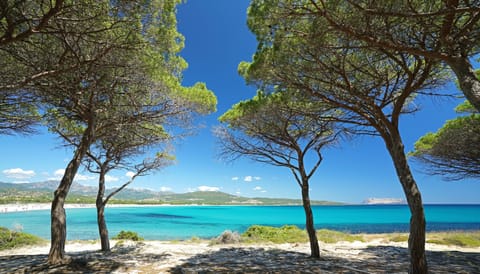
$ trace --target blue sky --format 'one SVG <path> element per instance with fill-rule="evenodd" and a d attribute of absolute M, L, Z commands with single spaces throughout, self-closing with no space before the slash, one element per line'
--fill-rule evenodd
<path fill-rule="evenodd" d="M 218 102 L 218 112 L 199 120 L 204 125 L 195 136 L 188 137 L 176 146 L 177 163 L 154 174 L 138 179 L 132 187 L 183 192 L 198 190 L 216 190 L 251 197 L 273 197 L 300 198 L 300 190 L 289 170 L 257 163 L 245 159 L 230 163 L 224 163 L 217 159 L 216 140 L 212 133 L 212 127 L 218 125 L 217 118 L 237 102 L 254 96 L 256 88 L 247 86 L 237 72 L 237 64 L 243 60 L 250 60 L 256 48 L 256 40 L 246 27 L 246 11 L 250 0 L 190 0 L 178 8 L 178 30 L 185 36 L 186 46 L 181 55 L 189 62 L 189 67 L 184 73 L 184 84 L 189 85 L 202 81 L 217 94 Z M 359 203 L 370 197 L 385 198 L 405 198 L 394 171 L 393 164 L 381 139 L 365 136 L 324 151 L 324 160 L 311 181 L 311 199 Z M 61 146 L 61 142 L 54 136 L 44 132 L 42 134 L 27 136 L 0 136 L 0 181 L 21 183 L 43 181 L 49 179 L 59 179 L 73 152 L 69 149 Z M 440 177 L 430 176 L 422 172 L 426 167 L 412 163 L 412 169 L 423 196 L 424 203 L 480 203 L 480 181 L 445 182 Z M 401 131 L 407 151 L 411 150 L 414 142 L 427 131 L 435 131 L 448 119 L 455 117 L 453 109 L 459 101 L 447 101 L 433 98 L 416 101 L 422 110 L 401 120 Z M 96 179 L 94 175 L 81 170 L 75 180 L 86 185 L 96 185 Z M 117 186 L 126 180 L 125 172 L 112 172 L 108 185 Z M 455 90 L 454 85 L 448 85 L 449 89 Z"/>

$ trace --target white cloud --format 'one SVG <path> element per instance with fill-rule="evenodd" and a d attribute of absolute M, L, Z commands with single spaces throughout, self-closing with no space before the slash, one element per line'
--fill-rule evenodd
<path fill-rule="evenodd" d="M 251 182 L 255 180 L 256 181 L 262 180 L 261 179 L 261 177 L 257 176 L 252 176 L 248 175 L 250 176 L 245 176 L 244 179 L 245 182 Z"/>
<path fill-rule="evenodd" d="M 262 190 L 261 193 L 266 193 L 267 191 L 266 190 Z"/>
<path fill-rule="evenodd" d="M 127 171 L 129 172 L 126 172 L 125 176 L 130 177 L 128 178 L 132 178 L 135 174 L 135 173 L 131 171 Z"/>
<path fill-rule="evenodd" d="M 84 175 L 79 173 L 77 173 L 74 178 L 74 181 L 87 181 L 95 179 L 95 177 L 93 176 Z M 65 172 L 65 170 L 63 169 L 57 169 L 54 173 L 54 177 L 48 178 L 50 180 L 61 180 Z"/>
<path fill-rule="evenodd" d="M 119 178 L 114 176 L 106 175 L 105 176 L 105 181 L 108 182 L 115 182 L 119 180 Z"/>
<path fill-rule="evenodd" d="M 24 170 L 20 168 L 15 168 L 11 169 L 3 170 L 3 174 L 7 177 L 9 178 L 20 179 L 28 179 L 36 175 L 34 171 L 32 170 Z"/>
<path fill-rule="evenodd" d="M 95 179 L 95 177 L 81 174 L 77 173 L 74 178 L 74 181 L 87 181 Z"/>
<path fill-rule="evenodd" d="M 262 187 L 258 186 L 257 185 L 254 189 L 253 187 L 253 190 L 258 191 L 262 190 Z"/>
<path fill-rule="evenodd" d="M 219 191 L 220 189 L 219 187 L 203 186 L 199 186 L 197 189 L 200 191 Z"/>
<path fill-rule="evenodd" d="M 172 188 L 168 187 L 166 187 L 162 186 L 161 188 L 160 186 L 160 191 L 165 192 L 172 191 Z"/>
<path fill-rule="evenodd" d="M 231 180 L 234 181 L 238 181 L 239 179 L 239 177 L 235 176 L 237 177 L 232 177 Z"/>

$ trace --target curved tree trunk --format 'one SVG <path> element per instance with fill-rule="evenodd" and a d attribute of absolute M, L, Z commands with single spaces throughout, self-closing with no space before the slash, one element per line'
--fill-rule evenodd
<path fill-rule="evenodd" d="M 310 202 L 309 193 L 309 188 L 308 179 L 304 178 L 302 185 L 302 195 L 303 207 L 305 212 L 306 222 L 306 229 L 309 237 L 311 252 L 311 257 L 316 258 L 320 258 L 320 254 L 319 245 L 316 233 L 314 226 L 314 220 Z"/>
<path fill-rule="evenodd" d="M 101 243 L 101 250 L 105 252 L 110 251 L 110 245 L 108 233 L 104 212 L 105 208 L 105 204 L 103 200 L 105 189 L 105 174 L 102 170 L 99 177 L 99 187 L 96 200 L 97 216 L 97 220 L 99 232 Z"/>
<path fill-rule="evenodd" d="M 408 243 L 408 246 L 410 254 L 410 264 L 409 273 L 422 274 L 427 273 L 428 269 L 425 251 L 425 243 L 426 223 L 421 194 L 410 170 L 404 150 L 404 145 L 398 132 L 394 132 L 390 143 L 387 147 L 389 151 L 395 167 L 397 175 L 399 179 L 405 194 L 411 214 L 410 223 L 410 231 Z"/>
<path fill-rule="evenodd" d="M 66 215 L 64 207 L 64 203 L 74 178 L 80 165 L 82 160 L 86 153 L 93 139 L 93 125 L 89 125 L 83 135 L 79 146 L 76 150 L 73 158 L 68 164 L 63 177 L 59 185 L 55 191 L 51 209 L 51 245 L 47 262 L 52 265 L 66 263 L 68 260 L 65 255 L 66 229 Z"/>
<path fill-rule="evenodd" d="M 478 79 L 472 66 L 467 57 L 458 57 L 447 61 L 448 64 L 452 69 L 457 77 L 460 87 L 468 101 L 480 112 L 480 79 Z"/>

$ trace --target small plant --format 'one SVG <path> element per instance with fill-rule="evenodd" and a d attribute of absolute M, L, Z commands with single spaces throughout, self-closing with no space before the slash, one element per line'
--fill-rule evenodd
<path fill-rule="evenodd" d="M 240 242 L 241 241 L 241 237 L 238 232 L 233 232 L 229 230 L 226 230 L 219 236 L 213 240 L 213 244 L 235 244 Z"/>
<path fill-rule="evenodd" d="M 45 240 L 33 235 L 26 233 L 18 231 L 13 231 L 8 229 L 4 227 L 0 227 L 0 250 L 9 249 L 24 246 L 41 244 L 45 242 Z"/>
<path fill-rule="evenodd" d="M 129 231 L 124 231 L 122 230 L 114 237 L 111 239 L 120 240 L 127 240 L 138 241 L 142 241 L 145 239 L 141 237 L 140 237 L 137 232 Z"/>

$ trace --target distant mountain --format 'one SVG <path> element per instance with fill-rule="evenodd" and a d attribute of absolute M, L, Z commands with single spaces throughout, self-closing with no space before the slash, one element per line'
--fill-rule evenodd
<path fill-rule="evenodd" d="M 130 203 L 153 204 L 199 204 L 222 205 L 302 205 L 301 199 L 255 198 L 250 198 L 239 196 L 217 191 L 202 191 L 183 193 L 161 192 L 145 189 L 126 188 L 113 197 L 110 203 Z M 59 181 L 46 181 L 44 182 L 17 184 L 0 182 L 0 203 L 17 202 L 50 202 L 53 196 L 53 191 L 58 187 Z M 67 198 L 67 202 L 80 203 L 94 203 L 97 192 L 97 188 L 92 186 L 87 186 L 76 183 L 73 183 Z M 325 201 L 310 201 L 314 205 L 325 205 L 342 204 L 340 203 Z M 107 189 L 106 193 L 111 193 L 114 189 Z"/>

